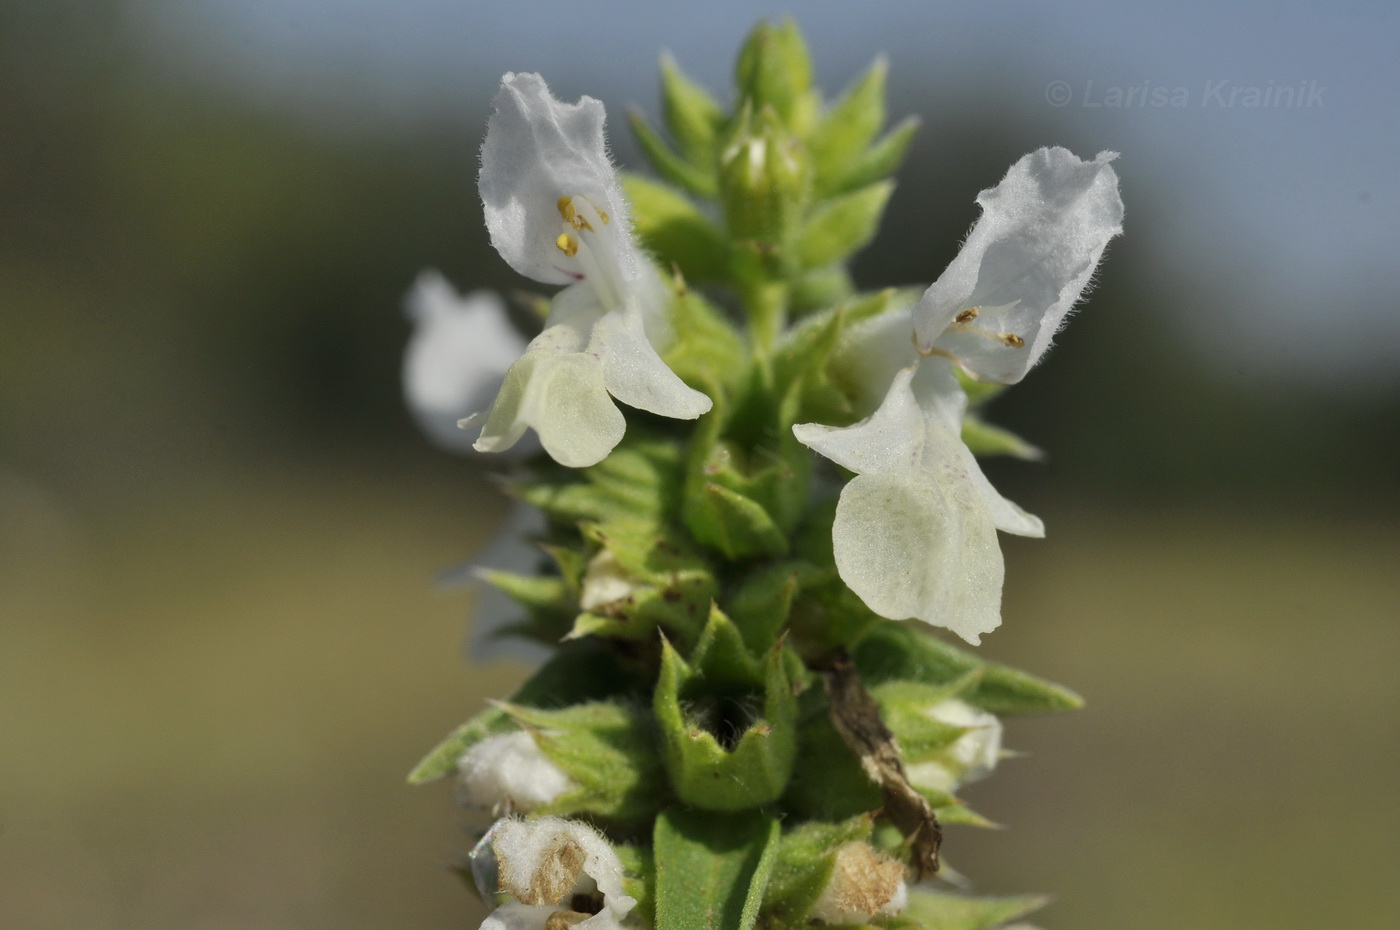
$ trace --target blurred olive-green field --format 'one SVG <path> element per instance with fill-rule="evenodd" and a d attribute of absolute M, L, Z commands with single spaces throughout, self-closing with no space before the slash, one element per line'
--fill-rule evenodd
<path fill-rule="evenodd" d="M 470 557 L 490 536 L 508 506 L 479 464 L 434 451 L 414 431 L 400 402 L 397 363 L 408 331 L 398 301 L 421 267 L 440 267 L 460 288 L 522 286 L 488 247 L 473 179 L 492 84 L 463 88 L 451 106 L 405 111 L 363 100 L 311 114 L 171 74 L 120 2 L 87 7 L 21 2 L 0 10 L 0 928 L 20 930 L 154 930 L 475 928 L 483 913 L 449 868 L 473 841 L 448 785 L 409 789 L 405 773 L 439 737 L 526 674 L 518 663 L 475 664 L 464 655 L 471 595 L 437 589 L 434 575 Z M 1182 276 L 1165 233 L 1177 193 L 1133 172 L 1130 152 L 1121 162 L 1129 232 L 1111 248 L 1097 289 L 1042 368 L 993 406 L 993 416 L 1051 452 L 1045 464 L 994 463 L 992 480 L 1050 526 L 1043 542 L 1007 538 L 1005 627 L 985 639 L 984 653 L 1074 687 L 1089 701 L 1081 714 L 1011 723 L 1008 745 L 1023 752 L 966 796 L 1006 831 L 949 830 L 945 855 L 982 893 L 1053 892 L 1057 901 L 1035 922 L 1064 930 L 1390 927 L 1400 906 L 1400 569 L 1400 402 L 1395 375 L 1366 382 L 1266 379 L 1197 351 L 1182 324 L 1230 262 Z M 976 214 L 972 198 L 1021 153 L 1049 140 L 1093 152 L 1100 138 L 1038 138 L 1047 123 L 988 87 L 985 100 L 903 96 L 896 107 L 927 119 L 883 233 L 855 268 L 864 284 L 931 280 Z M 612 108 L 618 160 L 639 164 Z M 629 96 L 654 111 L 654 83 Z"/>

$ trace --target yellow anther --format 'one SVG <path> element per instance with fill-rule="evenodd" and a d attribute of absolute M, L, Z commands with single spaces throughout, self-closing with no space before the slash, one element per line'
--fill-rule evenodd
<path fill-rule="evenodd" d="M 593 230 L 587 219 L 579 215 L 573 203 L 572 197 L 566 195 L 560 197 L 557 202 L 557 208 L 563 220 L 576 230 Z M 608 222 L 607 215 L 599 211 L 604 223 Z"/>
<path fill-rule="evenodd" d="M 597 212 L 603 224 L 606 225 L 610 224 L 610 218 L 608 214 L 601 209 L 597 209 Z"/>
<path fill-rule="evenodd" d="M 1022 337 L 1013 333 L 1001 333 L 998 337 L 1004 344 L 1010 347 L 1019 349 L 1024 347 L 1025 343 Z"/>
<path fill-rule="evenodd" d="M 976 306 L 962 311 L 955 316 L 954 322 L 960 324 L 965 324 L 977 318 L 979 310 Z"/>
<path fill-rule="evenodd" d="M 579 243 L 574 237 L 567 233 L 561 233 L 556 239 L 555 243 L 557 248 L 568 257 L 573 257 L 577 254 L 579 247 Z"/>

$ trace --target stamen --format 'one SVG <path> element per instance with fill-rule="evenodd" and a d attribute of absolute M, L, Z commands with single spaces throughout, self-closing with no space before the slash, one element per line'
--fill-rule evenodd
<path fill-rule="evenodd" d="M 567 233 L 561 233 L 556 239 L 555 243 L 556 247 L 568 257 L 573 257 L 578 253 L 579 247 L 579 241 Z"/>
<path fill-rule="evenodd" d="M 917 353 L 922 358 L 937 356 L 944 358 L 956 364 L 961 365 L 961 360 L 951 353 L 935 345 L 931 346 L 926 349 L 921 346 L 918 337 L 917 333 L 911 333 L 911 340 Z"/>
<path fill-rule="evenodd" d="M 1024 339 L 1019 335 L 1012 333 L 1001 333 L 996 337 L 1006 345 L 1013 348 L 1023 348 L 1025 344 Z"/>
<path fill-rule="evenodd" d="M 979 311 L 978 307 L 973 307 L 964 310 L 955 316 L 954 322 L 960 324 L 965 324 L 977 318 Z"/>
<path fill-rule="evenodd" d="M 577 230 L 594 231 L 587 219 L 579 214 L 571 196 L 566 195 L 560 197 L 557 202 L 559 212 L 564 221 Z M 600 210 L 596 210 L 605 226 L 610 222 L 608 215 Z"/>

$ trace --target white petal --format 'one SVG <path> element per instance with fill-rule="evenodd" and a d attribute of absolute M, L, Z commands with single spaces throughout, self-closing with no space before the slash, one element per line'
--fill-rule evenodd
<path fill-rule="evenodd" d="M 972 644 L 1000 624 L 1000 602 L 1004 569 L 994 524 L 980 498 L 955 465 L 930 471 L 908 468 L 856 477 L 842 490 L 832 531 L 835 559 L 841 578 L 874 612 L 890 619 L 916 618 L 951 630 Z"/>
<path fill-rule="evenodd" d="M 511 368 L 474 447 L 479 451 L 492 452 L 511 447 L 529 427 L 535 429 L 545 450 L 556 461 L 568 467 L 585 467 L 601 461 L 621 440 L 625 430 L 625 419 L 607 393 L 601 361 L 586 353 L 555 350 L 555 345 L 566 347 L 573 343 L 568 326 L 560 325 L 546 330 Z"/>
<path fill-rule="evenodd" d="M 1117 154 L 1102 152 L 1092 161 L 1082 161 L 1063 148 L 1043 148 L 1020 159 L 997 187 L 982 192 L 977 199 L 983 211 L 955 260 L 924 294 L 914 313 L 920 346 L 927 351 L 936 345 L 958 357 L 969 371 L 980 378 L 1008 383 L 1020 380 L 1049 347 L 1050 340 L 1086 287 L 1109 240 L 1121 231 L 1123 207 L 1111 162 Z M 976 317 L 958 324 L 957 316 L 976 307 Z M 998 338 L 1005 333 L 1020 339 L 1020 347 L 1013 346 Z"/>
<path fill-rule="evenodd" d="M 519 731 L 490 737 L 474 745 L 458 759 L 457 767 L 461 777 L 463 802 L 468 806 L 495 809 L 507 806 L 516 811 L 527 811 L 549 803 L 573 787 L 567 775 L 548 759 L 528 732 Z"/>
<path fill-rule="evenodd" d="M 921 364 L 909 387 L 912 395 L 933 429 L 939 429 L 960 437 L 963 418 L 968 401 L 947 360 L 931 357 Z M 1045 535 L 1043 522 L 1003 496 L 989 482 L 972 452 L 960 440 L 956 449 L 949 449 L 946 454 L 957 458 L 962 472 L 983 500 L 997 529 L 1017 535 L 1040 538 Z"/>
<path fill-rule="evenodd" d="M 634 279 L 637 256 L 630 237 L 626 202 L 608 155 L 604 134 L 605 112 L 602 103 L 586 95 L 576 104 L 565 104 L 555 99 L 539 74 L 507 74 L 503 78 L 483 146 L 479 188 L 493 245 L 517 272 L 541 282 L 563 284 L 578 280 L 579 276 L 561 263 L 556 241 L 562 230 L 558 198 L 583 196 L 610 216 L 622 278 Z"/>
<path fill-rule="evenodd" d="M 404 355 L 403 386 L 408 405 L 420 427 L 435 442 L 454 451 L 466 451 L 473 445 L 468 433 L 457 425 L 460 420 L 487 408 L 499 390 L 507 369 L 525 347 L 525 340 L 509 322 L 502 299 L 491 291 L 478 291 L 462 296 L 436 271 L 423 271 L 405 300 L 406 312 L 415 325 Z"/>
<path fill-rule="evenodd" d="M 548 906 L 530 906 L 510 901 L 494 909 L 480 925 L 480 930 L 544 930 L 549 917 L 556 909 Z"/>
<path fill-rule="evenodd" d="M 602 360 L 606 388 L 614 397 L 630 406 L 663 416 L 680 419 L 694 419 L 711 409 L 712 402 L 706 395 L 689 387 L 666 366 L 648 339 L 640 313 L 628 310 L 608 313 L 595 325 L 591 345 Z"/>
<path fill-rule="evenodd" d="M 889 388 L 885 400 L 871 417 L 850 427 L 836 428 L 815 424 L 796 424 L 792 430 L 798 440 L 827 458 L 858 474 L 877 473 L 916 465 L 924 441 L 925 417 L 909 387 L 916 370 L 911 367 L 898 372 Z"/>

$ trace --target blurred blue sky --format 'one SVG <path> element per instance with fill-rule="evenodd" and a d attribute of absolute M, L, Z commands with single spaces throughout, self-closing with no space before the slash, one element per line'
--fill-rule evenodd
<path fill-rule="evenodd" d="M 1307 377 L 1365 391 L 1400 381 L 1400 47 L 1397 6 L 1381 2 L 1096 2 L 860 3 L 620 2 L 467 3 L 443 0 L 137 0 L 133 25 L 171 76 L 231 84 L 266 104 L 304 111 L 343 129 L 390 132 L 399 121 L 479 105 L 506 70 L 539 70 L 562 97 L 597 96 L 616 114 L 624 103 L 654 108 L 656 50 L 669 47 L 688 71 L 714 88 L 728 88 L 733 52 L 757 17 L 792 11 L 812 43 L 820 82 L 833 95 L 881 50 L 890 56 L 895 113 L 918 106 L 926 134 L 939 132 L 939 107 L 975 106 L 994 100 L 1032 145 L 1064 142 L 1082 150 L 1119 149 L 1128 205 L 1128 236 L 1151 248 L 1156 273 L 1181 298 L 1180 323 L 1209 353 L 1264 380 Z M 995 166 L 985 178 L 992 185 L 1006 166 Z"/>

